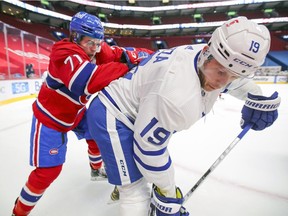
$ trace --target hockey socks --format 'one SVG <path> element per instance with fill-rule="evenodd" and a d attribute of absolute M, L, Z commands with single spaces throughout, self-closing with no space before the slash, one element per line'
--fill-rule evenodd
<path fill-rule="evenodd" d="M 37 168 L 31 172 L 27 182 L 26 183 L 22 189 L 20 195 L 17 199 L 13 210 L 13 214 L 16 216 L 24 216 L 28 215 L 40 199 L 42 196 L 44 192 L 50 185 L 59 175 L 62 169 L 62 165 L 59 166 L 46 168 Z"/>
<path fill-rule="evenodd" d="M 97 170 L 101 168 L 102 164 L 102 158 L 98 146 L 94 140 L 86 140 L 86 141 L 88 145 L 88 153 L 90 165 L 92 169 Z"/>

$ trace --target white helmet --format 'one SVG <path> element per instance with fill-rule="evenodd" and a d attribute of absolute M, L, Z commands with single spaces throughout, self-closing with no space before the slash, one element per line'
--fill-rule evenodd
<path fill-rule="evenodd" d="M 246 17 L 238 17 L 229 20 L 219 27 L 214 31 L 210 40 L 208 43 L 209 47 L 209 51 L 212 56 L 221 64 L 225 67 L 229 69 L 236 74 L 243 77 L 247 77 L 255 72 L 257 68 L 263 64 L 266 56 L 270 48 L 270 34 L 268 29 L 263 25 L 259 25 L 256 23 L 247 19 Z"/>

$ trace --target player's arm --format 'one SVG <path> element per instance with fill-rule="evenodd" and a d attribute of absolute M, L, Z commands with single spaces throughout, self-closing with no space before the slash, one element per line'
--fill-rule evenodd
<path fill-rule="evenodd" d="M 111 46 L 106 43 L 107 42 L 102 42 L 101 45 L 101 51 L 98 53 L 96 53 L 96 62 L 98 65 L 107 63 L 112 62 L 121 62 L 121 58 L 123 50 L 120 47 L 116 46 Z"/>
<path fill-rule="evenodd" d="M 223 92 L 226 93 L 228 93 L 234 97 L 235 97 L 241 100 L 245 100 L 247 97 L 247 92 L 257 95 L 262 95 L 262 91 L 259 85 L 258 85 L 250 79 L 242 78 L 243 79 L 239 79 L 235 80 L 226 87 Z"/>
<path fill-rule="evenodd" d="M 127 65 L 122 63 L 116 62 L 110 62 L 110 63 L 99 65 L 96 70 L 92 72 L 91 76 L 90 76 L 85 89 L 85 94 L 92 94 L 99 91 L 108 85 L 112 81 L 121 77 L 129 71 L 129 69 Z"/>
<path fill-rule="evenodd" d="M 163 194 L 171 197 L 176 195 L 175 194 L 174 170 L 172 161 L 167 147 L 171 137 L 177 131 L 182 130 L 187 121 L 180 109 L 168 100 L 158 95 L 149 95 L 149 97 L 143 99 L 140 103 L 139 110 L 134 125 L 134 158 L 139 169 L 148 181 L 153 183 L 159 188 Z"/>
<path fill-rule="evenodd" d="M 134 126 L 134 159 L 139 169 L 148 182 L 153 183 L 153 197 L 152 202 L 156 209 L 157 215 L 165 216 L 166 215 L 172 215 L 171 212 L 176 213 L 180 211 L 183 201 L 183 197 L 179 188 L 175 185 L 173 164 L 167 147 L 170 139 L 175 130 L 180 130 L 185 124 L 185 119 L 180 110 L 173 104 L 159 96 L 151 96 L 150 94 L 149 99 L 145 99 L 141 102 L 138 114 Z"/>
<path fill-rule="evenodd" d="M 117 62 L 111 62 L 106 64 L 98 65 L 89 62 L 85 57 L 78 54 L 72 54 L 67 57 L 58 64 L 53 67 L 60 67 L 56 70 L 59 71 L 58 76 L 59 79 L 54 79 L 51 77 L 54 83 L 62 83 L 72 92 L 76 95 L 80 96 L 84 94 L 89 95 L 97 92 L 106 86 L 112 81 L 124 75 L 129 70 L 126 64 L 121 63 Z"/>
<path fill-rule="evenodd" d="M 167 116 L 172 109 L 166 105 L 164 105 L 162 99 L 158 96 L 150 96 L 149 99 L 145 99 L 141 101 L 138 113 L 134 125 L 134 158 L 138 167 L 147 180 L 155 184 L 162 189 L 164 194 L 165 193 L 174 195 L 175 191 L 174 190 L 175 186 L 174 179 L 174 170 L 167 146 L 174 131 L 171 121 L 177 121 L 177 115 L 176 117 L 177 110 L 174 110 L 175 114 L 174 120 Z"/>
<path fill-rule="evenodd" d="M 110 62 L 117 62 L 126 63 L 129 67 L 130 69 L 137 65 L 144 59 L 154 52 L 154 51 L 145 48 L 141 48 L 127 47 L 126 48 L 117 46 L 110 46 L 106 43 L 102 41 L 101 48 L 101 52 L 97 53 L 96 54 L 96 62 L 98 65 Z"/>

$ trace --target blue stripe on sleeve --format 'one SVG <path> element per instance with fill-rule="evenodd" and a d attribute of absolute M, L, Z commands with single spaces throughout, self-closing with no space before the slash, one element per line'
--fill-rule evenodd
<path fill-rule="evenodd" d="M 55 90 L 55 89 L 59 89 L 61 87 L 65 85 L 62 83 L 61 83 L 52 77 L 48 74 L 46 78 L 46 83 L 48 87 Z"/>
<path fill-rule="evenodd" d="M 116 108 L 120 111 L 121 111 L 117 104 L 116 103 L 110 95 L 104 88 L 101 92 L 105 95 Z"/>
<path fill-rule="evenodd" d="M 95 67 L 98 67 L 94 64 L 89 63 L 87 64 L 86 64 L 84 68 L 79 72 L 78 70 L 76 73 L 76 74 L 78 73 L 77 77 L 74 80 L 71 86 L 71 91 L 78 95 L 79 96 L 84 94 L 84 91 L 86 87 L 88 81 L 92 73 L 95 69 Z"/>
<path fill-rule="evenodd" d="M 167 170 L 170 166 L 172 162 L 171 158 L 169 156 L 169 158 L 168 162 L 164 165 L 159 167 L 151 166 L 146 164 L 135 154 L 133 155 L 135 160 L 144 168 L 147 170 L 152 171 L 163 171 Z"/>
<path fill-rule="evenodd" d="M 164 147 L 164 148 L 157 151 L 147 151 L 143 150 L 135 139 L 134 137 L 134 140 L 133 140 L 135 144 L 139 150 L 143 155 L 153 156 L 157 156 L 161 155 L 165 153 L 167 147 Z"/>
<path fill-rule="evenodd" d="M 70 91 L 66 86 L 64 86 L 60 88 L 59 91 L 60 91 L 67 96 L 68 99 L 69 97 L 75 101 L 79 103 L 79 96 Z"/>

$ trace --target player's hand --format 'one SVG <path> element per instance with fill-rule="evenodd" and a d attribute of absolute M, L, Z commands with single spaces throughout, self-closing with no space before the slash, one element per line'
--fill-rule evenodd
<path fill-rule="evenodd" d="M 129 69 L 131 69 L 137 65 L 144 59 L 146 59 L 149 55 L 149 53 L 142 51 L 134 51 L 124 50 L 122 55 L 124 55 L 125 59 Z"/>
<path fill-rule="evenodd" d="M 279 107 L 281 99 L 278 96 L 278 92 L 275 92 L 269 97 L 253 95 L 249 93 L 244 106 L 243 107 L 241 113 L 242 111 L 241 127 L 243 128 L 248 124 L 253 124 L 252 129 L 257 130 L 262 130 L 272 125 L 277 118 L 278 116 L 278 112 L 277 108 Z"/>
<path fill-rule="evenodd" d="M 162 195 L 160 190 L 157 186 L 153 185 L 152 200 L 151 199 L 152 205 L 155 208 L 156 216 L 188 216 L 189 212 L 182 206 L 183 200 L 184 202 L 183 196 L 181 191 L 177 186 L 176 191 L 176 198 L 166 197 Z"/>
<path fill-rule="evenodd" d="M 142 51 L 131 51 L 125 50 L 127 51 L 123 51 L 126 52 L 127 56 L 132 64 L 138 64 L 144 59 L 148 57 L 150 55 L 146 52 Z"/>

